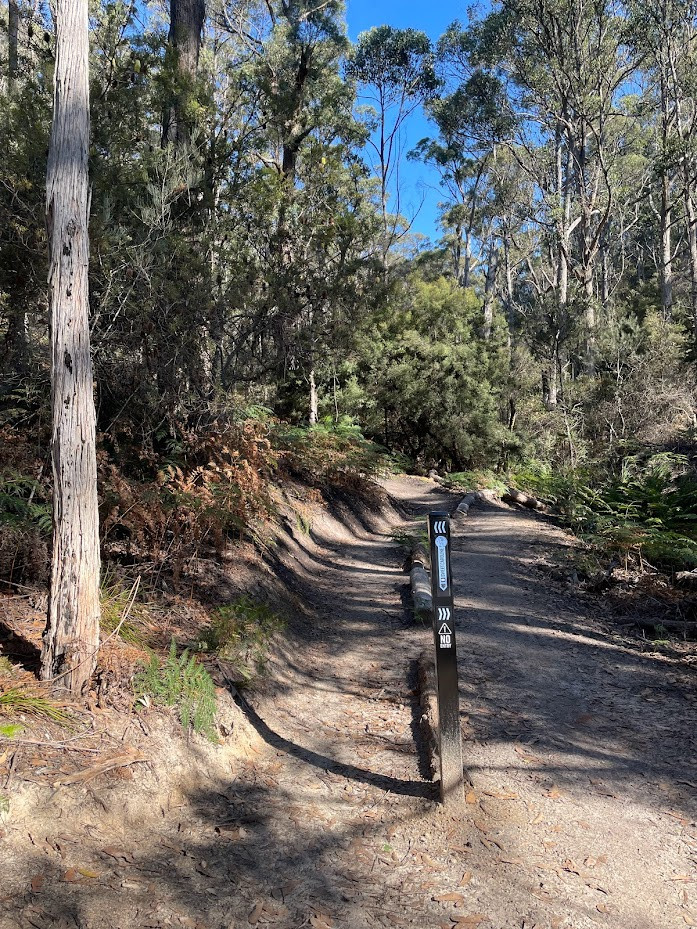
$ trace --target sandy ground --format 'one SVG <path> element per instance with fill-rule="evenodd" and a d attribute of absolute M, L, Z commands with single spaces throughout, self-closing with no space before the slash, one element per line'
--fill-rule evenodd
<path fill-rule="evenodd" d="M 431 641 L 431 631 L 409 623 L 404 554 L 392 538 L 398 517 L 343 532 L 319 519 L 313 530 L 316 544 L 298 559 L 298 582 L 315 615 L 292 624 L 287 646 L 273 657 L 268 686 L 248 699 L 247 718 L 260 737 L 247 759 L 231 766 L 229 779 L 202 780 L 148 819 L 146 828 L 100 820 L 92 805 L 84 821 L 55 818 L 31 826 L 19 822 L 5 830 L 4 845 L 15 856 L 0 885 L 0 927 L 107 929 L 178 926 L 218 929 L 266 925 L 280 929 L 389 927 L 513 929 L 663 929 L 697 925 L 696 733 L 697 705 L 694 671 L 659 655 L 646 654 L 617 636 L 603 614 L 546 581 L 534 567 L 540 555 L 568 544 L 568 538 L 542 518 L 491 505 L 473 509 L 453 551 L 465 761 L 475 786 L 460 812 L 440 809 L 420 746 L 418 702 L 414 691 L 416 657 Z M 388 490 L 417 516 L 456 501 L 427 480 L 401 479 L 388 482 Z"/>

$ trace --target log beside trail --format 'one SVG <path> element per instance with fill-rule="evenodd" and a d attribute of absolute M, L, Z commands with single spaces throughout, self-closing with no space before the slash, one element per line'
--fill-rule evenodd
<path fill-rule="evenodd" d="M 514 488 L 509 488 L 502 496 L 503 502 L 510 504 L 516 504 L 534 510 L 540 510 L 544 508 L 544 504 L 536 498 Z"/>
<path fill-rule="evenodd" d="M 430 580 L 428 572 L 430 565 L 429 555 L 423 545 L 415 543 L 411 552 L 411 565 L 410 576 L 414 613 L 416 617 L 429 619 L 433 607 Z"/>

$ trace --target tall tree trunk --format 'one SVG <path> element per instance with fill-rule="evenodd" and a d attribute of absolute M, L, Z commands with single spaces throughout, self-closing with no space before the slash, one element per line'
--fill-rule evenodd
<path fill-rule="evenodd" d="M 12 93 L 18 73 L 18 41 L 20 14 L 19 6 L 17 0 L 9 0 L 8 21 L 8 88 Z"/>
<path fill-rule="evenodd" d="M 688 238 L 689 252 L 690 292 L 690 301 L 691 317 L 693 328 L 693 338 L 697 343 L 697 212 L 690 182 L 690 175 L 686 161 L 685 172 L 685 208 Z"/>
<path fill-rule="evenodd" d="M 90 126 L 88 52 L 88 0 L 56 0 L 56 55 L 53 117 L 47 173 L 47 223 L 49 243 L 49 297 L 51 322 L 53 514 L 53 551 L 47 627 L 44 636 L 41 669 L 42 679 L 58 678 L 69 690 L 79 692 L 88 684 L 96 663 L 99 640 L 99 572 L 100 568 L 95 433 L 95 414 L 89 332 L 88 268 L 88 159 Z"/>
<path fill-rule="evenodd" d="M 498 251 L 492 239 L 489 252 L 489 258 L 485 281 L 483 312 L 484 317 L 483 332 L 484 339 L 488 341 L 491 337 L 493 324 L 494 294 L 497 273 L 498 261 Z"/>
<path fill-rule="evenodd" d="M 670 198 L 670 182 L 667 172 L 663 171 L 662 179 L 660 220 L 661 230 L 661 263 L 660 274 L 662 311 L 664 319 L 668 320 L 672 318 L 673 296 L 672 243 L 672 214 Z"/>
<path fill-rule="evenodd" d="M 607 307 L 610 299 L 610 268 L 611 266 L 608 236 L 604 234 L 601 249 L 601 292 L 600 296 L 603 307 Z"/>
<path fill-rule="evenodd" d="M 503 239 L 506 293 L 506 310 L 508 329 L 508 348 L 512 348 L 514 341 L 515 317 L 514 287 L 513 284 L 513 271 L 511 263 L 510 246 L 510 231 L 508 227 L 505 230 Z"/>
<path fill-rule="evenodd" d="M 163 132 L 163 143 L 173 143 L 180 144 L 188 142 L 192 128 L 187 114 L 192 98 L 197 74 L 205 13 L 205 0 L 170 0 L 170 27 L 168 41 L 170 53 L 174 58 L 174 72 L 176 79 L 174 98 L 166 110 L 164 117 Z"/>
<path fill-rule="evenodd" d="M 20 377 L 28 373 L 30 358 L 27 315 L 23 303 L 23 286 L 18 282 L 26 276 L 26 269 L 16 267 L 14 277 L 18 285 L 11 289 L 8 304 L 8 326 L 5 338 L 5 351 L 3 360 L 0 364 L 0 370 Z M 8 91 L 11 98 L 17 93 L 17 82 L 19 71 L 19 29 L 21 13 L 17 0 L 9 0 L 8 19 Z M 6 131 L 8 140 L 14 136 L 12 109 L 8 108 Z"/>
<path fill-rule="evenodd" d="M 667 166 L 664 165 L 661 172 L 661 200 L 660 217 L 661 239 L 661 262 L 660 275 L 662 312 L 664 319 L 672 318 L 673 296 L 672 240 L 672 213 L 670 177 Z M 666 63 L 662 60 L 660 66 L 661 110 L 661 148 L 662 160 L 668 159 L 672 121 L 672 117 L 668 91 L 669 76 L 666 72 Z"/>
<path fill-rule="evenodd" d="M 309 376 L 309 386 L 310 390 L 309 397 L 309 421 L 310 425 L 315 425 L 318 421 L 318 396 L 314 368 L 311 368 Z"/>

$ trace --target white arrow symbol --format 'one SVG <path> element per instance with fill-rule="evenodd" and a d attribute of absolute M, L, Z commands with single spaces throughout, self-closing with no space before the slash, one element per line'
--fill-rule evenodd
<path fill-rule="evenodd" d="M 440 622 L 449 622 L 451 613 L 450 608 L 442 607 L 438 607 L 438 618 Z"/>
<path fill-rule="evenodd" d="M 434 524 L 434 529 L 436 534 L 445 534 L 446 530 L 446 525 L 445 521 L 439 521 Z"/>

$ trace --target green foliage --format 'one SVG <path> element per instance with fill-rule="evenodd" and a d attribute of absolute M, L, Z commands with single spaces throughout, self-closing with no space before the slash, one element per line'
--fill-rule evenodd
<path fill-rule="evenodd" d="M 410 529 L 405 527 L 394 531 L 391 535 L 391 540 L 406 549 L 411 549 L 417 545 L 421 545 L 428 549 L 428 534 L 422 529 Z"/>
<path fill-rule="evenodd" d="M 428 282 L 412 276 L 381 312 L 369 320 L 361 333 L 359 369 L 375 402 L 363 414 L 370 424 L 369 432 L 380 436 L 385 445 L 399 448 L 420 464 L 433 464 L 452 470 L 490 466 L 517 446 L 517 439 L 501 424 L 500 403 L 506 377 L 501 347 L 497 340 L 488 343 L 479 336 L 480 305 L 474 293 L 444 278 Z"/>
<path fill-rule="evenodd" d="M 15 715 L 21 713 L 42 718 L 61 725 L 69 725 L 72 721 L 71 715 L 57 703 L 47 697 L 35 692 L 25 686 L 17 686 L 8 688 L 0 692 L 0 714 L 11 714 Z"/>
<path fill-rule="evenodd" d="M 388 105 L 407 100 L 419 101 L 433 95 L 440 83 L 435 71 L 431 43 L 426 33 L 411 28 L 399 29 L 384 24 L 362 33 L 347 67 L 347 73 L 353 79 L 380 89 L 382 99 L 387 100 Z"/>
<path fill-rule="evenodd" d="M 477 469 L 450 473 L 445 476 L 445 484 L 450 487 L 466 490 L 476 490 L 491 489 L 500 494 L 504 492 L 507 486 L 501 475 L 487 469 Z"/>
<path fill-rule="evenodd" d="M 134 688 L 141 704 L 151 700 L 158 705 L 177 708 L 182 726 L 186 729 L 191 728 L 211 741 L 217 741 L 215 724 L 216 704 L 215 688 L 210 674 L 186 648 L 178 657 L 176 644 L 173 639 L 167 657 L 163 660 L 153 653 L 145 667 L 135 678 Z"/>
<path fill-rule="evenodd" d="M 387 450 L 363 437 L 359 426 L 349 417 L 343 417 L 338 423 L 327 418 L 312 427 L 295 427 L 282 423 L 277 424 L 272 433 L 274 445 L 280 449 L 282 465 L 315 487 L 357 484 L 377 476 L 389 467 Z"/>
<path fill-rule="evenodd" d="M 267 659 L 269 644 L 274 634 L 283 629 L 284 622 L 267 604 L 259 602 L 248 596 L 242 596 L 235 602 L 219 608 L 215 612 L 203 639 L 202 646 L 235 665 L 243 681 L 249 682 L 255 674 L 262 671 Z"/>
<path fill-rule="evenodd" d="M 42 499 L 42 488 L 38 481 L 28 476 L 11 471 L 1 471 L 0 476 L 0 525 L 15 527 L 27 526 L 38 529 L 42 534 L 49 534 L 52 528 L 51 505 Z"/>
<path fill-rule="evenodd" d="M 3 793 L 4 794 L 0 794 L 0 815 L 5 815 L 9 813 L 10 807 L 10 800 L 9 796 Z"/>
<path fill-rule="evenodd" d="M 691 570 L 697 566 L 697 476 L 683 455 L 662 452 L 647 455 L 624 457 L 618 475 L 589 469 L 562 472 L 533 461 L 513 475 L 515 485 L 534 494 L 560 511 L 576 534 L 595 542 L 607 551 L 620 553 L 625 559 L 631 552 L 666 571 Z"/>
<path fill-rule="evenodd" d="M 0 724 L 0 737 L 2 737 L 10 739 L 19 735 L 24 731 L 24 727 L 19 724 Z"/>

